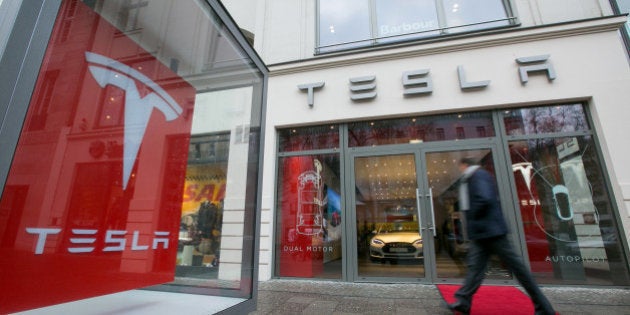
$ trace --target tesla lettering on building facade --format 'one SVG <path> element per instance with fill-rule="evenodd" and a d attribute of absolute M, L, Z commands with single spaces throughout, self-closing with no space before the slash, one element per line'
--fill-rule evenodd
<path fill-rule="evenodd" d="M 518 67 L 520 82 L 524 85 L 528 82 L 530 74 L 544 73 L 550 81 L 554 80 L 556 76 L 555 70 L 552 64 L 548 60 L 551 55 L 537 55 L 539 56 L 520 57 L 515 60 L 519 67 Z M 421 69 L 403 72 L 402 77 L 403 93 L 405 97 L 412 96 L 431 94 L 434 88 L 432 79 L 430 75 L 430 69 Z M 376 98 L 377 94 L 376 76 L 366 76 L 362 77 L 354 77 L 349 79 L 350 87 L 350 99 L 353 101 L 364 101 Z M 464 66 L 460 65 L 457 68 L 460 89 L 465 90 L 470 90 L 483 89 L 490 85 L 491 80 L 475 81 L 467 81 L 466 74 Z M 297 85 L 298 89 L 307 93 L 307 103 L 310 107 L 314 107 L 314 97 L 315 91 L 324 87 L 325 82 L 316 82 Z"/>

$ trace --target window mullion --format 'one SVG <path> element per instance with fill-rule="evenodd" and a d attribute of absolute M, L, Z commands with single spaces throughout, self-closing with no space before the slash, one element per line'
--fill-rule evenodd
<path fill-rule="evenodd" d="M 445 13 L 444 4 L 442 0 L 434 0 L 436 4 L 435 6 L 437 11 L 438 22 L 439 26 L 440 33 L 441 35 L 448 34 L 448 26 L 446 17 Z"/>
<path fill-rule="evenodd" d="M 376 0 L 368 0 L 369 3 L 368 3 L 370 15 L 370 29 L 371 44 L 374 45 L 378 43 L 378 25 L 376 5 Z"/>

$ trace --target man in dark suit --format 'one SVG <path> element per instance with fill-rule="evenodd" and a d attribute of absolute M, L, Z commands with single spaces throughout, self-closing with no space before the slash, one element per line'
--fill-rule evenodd
<path fill-rule="evenodd" d="M 470 242 L 467 258 L 467 265 L 468 269 L 463 286 L 455 292 L 456 302 L 447 305 L 450 310 L 468 314 L 472 304 L 472 297 L 482 284 L 490 255 L 496 254 L 516 278 L 529 295 L 534 304 L 536 314 L 555 314 L 553 307 L 541 291 L 520 257 L 513 248 L 507 236 L 508 229 L 502 213 L 495 182 L 491 174 L 481 168 L 472 158 L 462 158 L 458 164 L 463 175 L 460 182 L 459 195 L 459 207 L 465 218 L 466 234 Z"/>

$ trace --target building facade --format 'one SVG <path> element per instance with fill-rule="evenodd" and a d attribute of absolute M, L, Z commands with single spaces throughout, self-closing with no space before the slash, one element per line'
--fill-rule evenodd
<path fill-rule="evenodd" d="M 11 312 L 65 302 L 46 310 L 51 313 L 94 307 L 132 309 L 145 300 L 160 301 L 158 312 L 245 312 L 255 305 L 257 279 L 288 278 L 359 282 L 459 283 L 465 272 L 466 234 L 458 206 L 458 160 L 469 156 L 494 175 L 512 240 L 541 285 L 629 286 L 630 169 L 625 160 L 628 150 L 624 133 L 630 114 L 624 103 L 630 99 L 626 0 L 541 1 L 537 0 L 298 0 L 222 1 L 193 1 L 128 0 L 112 1 L 46 0 L 36 4 L 18 0 L 0 0 L 0 119 L 0 182 L 0 260 L 3 296 L 0 312 Z M 489 283 L 516 283 L 497 260 L 487 272 Z M 132 290 L 112 298 L 71 301 L 150 285 L 150 290 Z M 63 281 L 65 292 L 48 288 Z M 85 278 L 97 279 L 86 289 Z M 32 299 L 33 288 L 43 292 Z"/>
<path fill-rule="evenodd" d="M 420 0 L 416 1 L 258 0 L 253 45 L 270 69 L 266 136 L 259 280 L 275 278 L 320 279 L 354 282 L 462 282 L 467 244 L 458 208 L 458 159 L 471 156 L 495 175 L 505 216 L 509 222 L 512 239 L 539 282 L 546 285 L 585 285 L 626 286 L 630 284 L 628 242 L 630 227 L 630 168 L 625 160 L 629 152 L 625 135 L 630 112 L 625 104 L 630 97 L 630 68 L 623 34 L 627 16 L 619 13 L 624 1 L 448 0 Z M 498 261 L 488 271 L 489 282 L 516 283 Z M 232 12 L 238 22 L 237 4 Z M 237 1 L 225 1 L 228 9 Z"/>

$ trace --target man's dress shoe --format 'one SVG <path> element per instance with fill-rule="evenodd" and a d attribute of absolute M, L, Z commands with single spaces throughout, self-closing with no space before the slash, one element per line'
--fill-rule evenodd
<path fill-rule="evenodd" d="M 464 304 L 460 301 L 457 301 L 451 304 L 447 304 L 447 307 L 452 311 L 456 311 L 463 314 L 470 314 L 470 306 L 468 306 Z"/>

